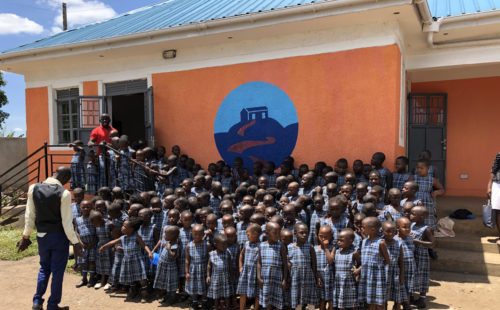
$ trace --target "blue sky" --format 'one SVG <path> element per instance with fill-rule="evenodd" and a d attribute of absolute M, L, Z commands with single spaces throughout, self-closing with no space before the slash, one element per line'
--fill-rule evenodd
<path fill-rule="evenodd" d="M 51 35 L 61 30 L 61 3 L 66 1 L 68 13 L 68 24 L 70 29 L 86 24 L 101 21 L 140 7 L 164 1 L 158 0 L 0 0 L 0 51 L 4 51 Z M 5 89 L 10 103 L 2 109 L 11 114 L 5 125 L 7 132 L 14 131 L 18 134 L 24 134 L 26 129 L 25 110 L 25 85 L 23 76 L 11 73 L 4 72 L 4 79 L 7 83 Z"/>

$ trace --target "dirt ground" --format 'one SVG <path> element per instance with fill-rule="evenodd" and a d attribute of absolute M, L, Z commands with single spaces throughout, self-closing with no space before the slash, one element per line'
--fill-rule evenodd
<path fill-rule="evenodd" d="M 434 272 L 432 276 L 432 281 L 428 301 L 428 309 L 497 309 L 500 304 L 500 278 L 450 273 Z M 19 261 L 0 261 L 0 287 L 3 293 L 1 309 L 31 309 L 32 297 L 35 290 L 38 267 L 38 257 L 30 257 Z M 66 273 L 64 281 L 64 287 L 62 305 L 68 305 L 72 309 L 91 309 L 95 310 L 106 309 L 118 309 L 123 310 L 132 309 L 136 310 L 156 308 L 160 306 L 157 301 L 145 304 L 137 302 L 125 302 L 125 295 L 109 296 L 104 291 L 86 288 L 77 289 L 74 285 L 79 281 L 79 277 L 74 274 Z M 176 307 L 169 307 L 177 309 L 186 308 L 185 304 L 182 308 Z"/>

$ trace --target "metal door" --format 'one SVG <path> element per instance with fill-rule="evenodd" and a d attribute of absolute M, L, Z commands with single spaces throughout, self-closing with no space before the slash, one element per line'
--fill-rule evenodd
<path fill-rule="evenodd" d="M 79 112 L 80 117 L 79 124 L 79 132 L 80 140 L 85 143 L 89 141 L 90 133 L 93 128 L 100 126 L 100 116 L 104 113 L 108 113 L 109 109 L 106 97 L 102 96 L 79 96 Z"/>
<path fill-rule="evenodd" d="M 146 140 L 150 147 L 155 147 L 154 126 L 154 105 L 153 88 L 149 87 L 144 93 L 144 98 L 145 102 L 144 107 L 144 113 Z"/>
<path fill-rule="evenodd" d="M 429 150 L 432 155 L 431 163 L 437 170 L 435 177 L 438 178 L 443 185 L 445 184 L 446 154 L 446 130 L 447 108 L 447 94 L 410 94 L 409 98 L 408 145 L 408 156 L 410 160 L 410 172 L 414 169 L 420 153 L 425 150 Z"/>

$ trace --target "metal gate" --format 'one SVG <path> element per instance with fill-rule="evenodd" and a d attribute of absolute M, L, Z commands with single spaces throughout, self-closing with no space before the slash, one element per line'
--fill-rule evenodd
<path fill-rule="evenodd" d="M 437 170 L 435 176 L 443 185 L 445 184 L 446 154 L 446 141 L 447 103 L 447 94 L 410 94 L 409 99 L 408 156 L 410 160 L 410 172 L 414 169 L 420 153 L 425 150 L 431 151 L 432 156 L 431 163 Z"/>

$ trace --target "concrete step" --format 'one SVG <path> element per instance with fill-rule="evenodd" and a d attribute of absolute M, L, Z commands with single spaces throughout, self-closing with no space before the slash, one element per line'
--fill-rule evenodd
<path fill-rule="evenodd" d="M 500 254 L 500 247 L 496 243 L 497 238 L 493 236 L 489 236 L 483 237 L 479 236 L 465 235 L 458 234 L 453 238 L 436 238 L 437 250 L 444 249 L 457 250 L 461 251 Z"/>
<path fill-rule="evenodd" d="M 472 274 L 494 276 L 500 276 L 500 254 L 484 252 L 486 253 L 444 249 L 438 249 L 439 259 L 431 262 L 431 270 L 436 271 L 459 272 L 467 274 Z"/>
<path fill-rule="evenodd" d="M 476 216 L 476 218 L 471 220 L 467 220 L 451 219 L 455 222 L 453 230 L 456 234 L 472 236 L 485 237 L 495 235 L 497 233 L 496 229 L 492 229 L 485 227 L 482 221 L 482 216 Z"/>

